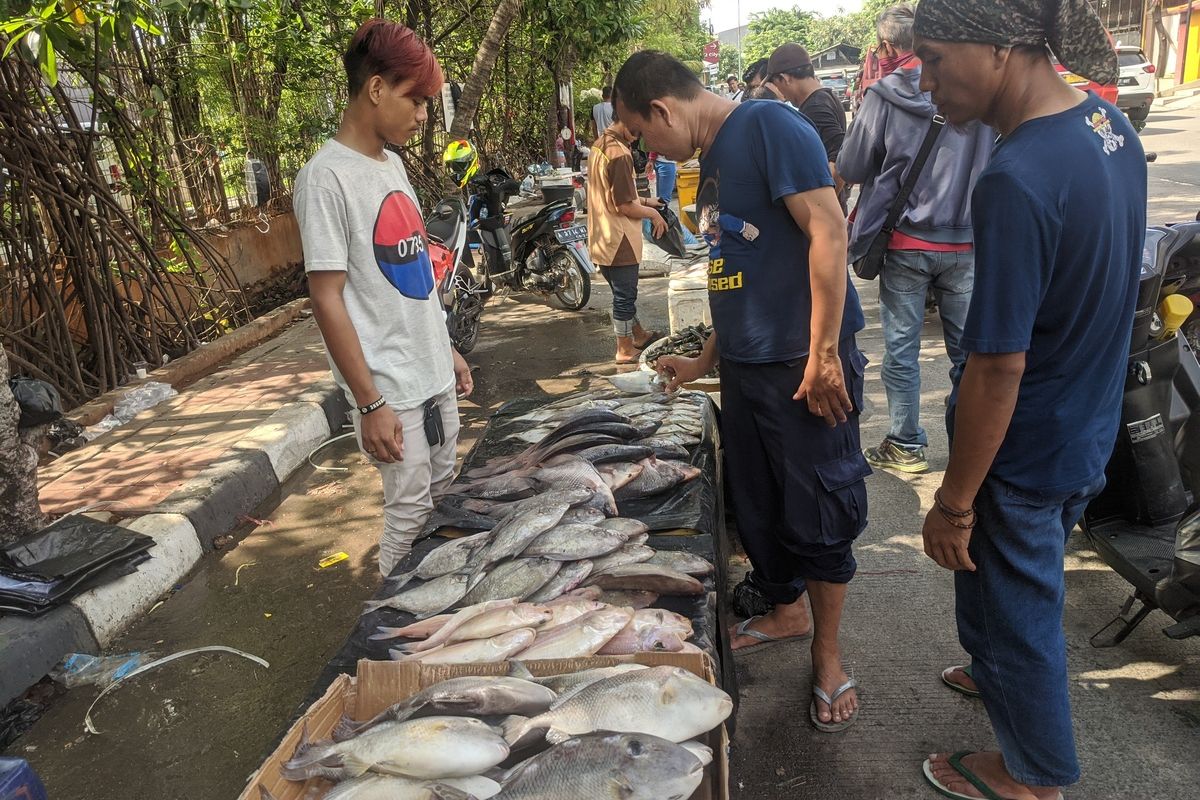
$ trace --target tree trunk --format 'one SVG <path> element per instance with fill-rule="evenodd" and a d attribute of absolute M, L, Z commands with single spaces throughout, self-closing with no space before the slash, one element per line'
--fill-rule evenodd
<path fill-rule="evenodd" d="M 488 85 L 507 33 L 520 8 L 521 0 L 500 0 L 485 36 L 476 55 L 472 70 L 465 85 L 455 112 L 455 116 L 449 134 L 452 139 L 464 138 L 469 135 L 474 124 L 482 94 Z"/>
<path fill-rule="evenodd" d="M 36 450 L 22 441 L 17 429 L 20 410 L 8 385 L 9 373 L 7 354 L 0 347 L 0 544 L 5 544 L 34 531 L 43 526 L 47 520 L 40 510 L 36 477 L 38 457 Z"/>

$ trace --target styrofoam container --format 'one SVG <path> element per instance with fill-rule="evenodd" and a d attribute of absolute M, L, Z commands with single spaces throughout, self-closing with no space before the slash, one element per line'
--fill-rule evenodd
<path fill-rule="evenodd" d="M 701 324 L 712 325 L 712 319 L 709 304 L 706 273 L 685 274 L 671 278 L 668 291 L 668 304 L 670 329 L 672 334 L 691 326 Z"/>

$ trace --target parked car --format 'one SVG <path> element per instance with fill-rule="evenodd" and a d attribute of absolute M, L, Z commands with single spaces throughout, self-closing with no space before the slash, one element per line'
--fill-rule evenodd
<path fill-rule="evenodd" d="M 1155 96 L 1155 66 L 1149 62 L 1141 48 L 1134 46 L 1117 46 L 1120 71 L 1117 106 L 1125 112 L 1136 130 L 1141 131 L 1145 126 L 1149 111 Z"/>
<path fill-rule="evenodd" d="M 1108 84 L 1102 85 L 1067 70 L 1052 54 L 1051 60 L 1055 68 L 1067 83 L 1082 90 L 1093 92 L 1102 99 L 1115 105 L 1117 104 L 1118 92 L 1117 84 Z"/>
<path fill-rule="evenodd" d="M 823 87 L 831 89 L 836 98 L 842 103 L 844 110 L 850 111 L 850 99 L 848 91 L 849 84 L 845 75 L 828 75 L 819 77 Z"/>

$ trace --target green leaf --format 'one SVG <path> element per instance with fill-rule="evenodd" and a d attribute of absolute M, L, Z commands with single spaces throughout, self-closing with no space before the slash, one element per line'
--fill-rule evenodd
<path fill-rule="evenodd" d="M 25 30 L 13 36 L 12 37 L 6 46 L 0 58 L 6 58 L 10 53 L 20 42 L 24 41 L 26 36 L 32 31 L 34 27 L 33 25 L 29 25 Z"/>
<path fill-rule="evenodd" d="M 56 50 L 49 36 L 44 34 L 41 38 L 38 58 L 41 69 L 44 75 L 51 86 L 56 86 L 58 82 L 57 63 Z"/>
<path fill-rule="evenodd" d="M 150 34 L 154 36 L 161 36 L 164 32 L 151 21 L 141 16 L 136 16 L 133 21 L 134 25 Z"/>
<path fill-rule="evenodd" d="M 153 85 L 151 88 L 151 94 L 154 100 L 159 103 L 165 102 L 166 97 L 161 88 L 157 85 Z"/>
<path fill-rule="evenodd" d="M 42 10 L 39 17 L 44 20 L 48 20 L 52 18 L 57 10 L 58 3 L 57 0 L 51 0 Z"/>

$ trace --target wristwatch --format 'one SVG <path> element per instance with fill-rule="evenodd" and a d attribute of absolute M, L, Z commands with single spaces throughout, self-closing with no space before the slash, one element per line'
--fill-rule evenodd
<path fill-rule="evenodd" d="M 367 405 L 356 407 L 361 416 L 368 414 L 384 406 L 386 402 L 382 394 L 378 399 Z"/>

